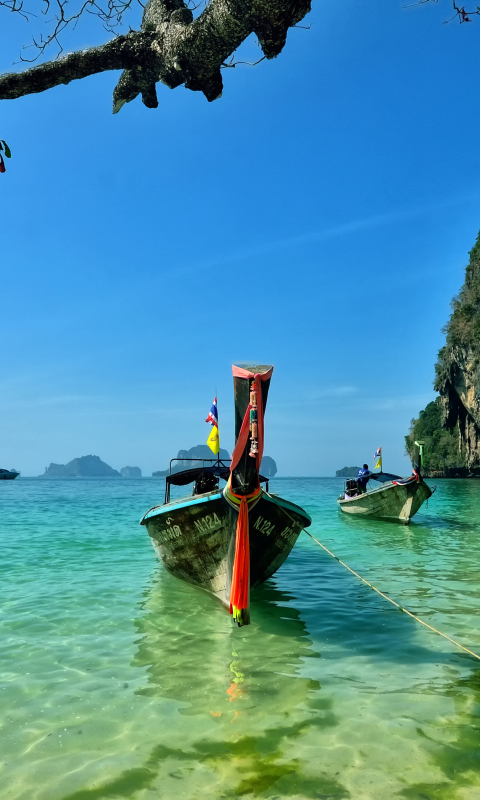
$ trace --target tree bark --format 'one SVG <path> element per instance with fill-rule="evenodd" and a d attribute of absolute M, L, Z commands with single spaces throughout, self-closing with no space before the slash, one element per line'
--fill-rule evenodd
<path fill-rule="evenodd" d="M 120 36 L 101 46 L 73 53 L 57 60 L 24 71 L 0 76 L 0 99 L 13 99 L 47 89 L 108 70 L 124 70 L 114 91 L 114 113 L 141 93 L 145 105 L 150 108 L 157 107 L 156 83 L 160 81 L 171 88 L 184 84 L 190 90 L 203 92 L 208 101 L 219 98 L 223 89 L 221 67 L 227 59 L 252 32 L 257 35 L 265 57 L 269 59 L 278 56 L 285 44 L 288 28 L 298 23 L 310 9 L 310 0 L 213 0 L 196 20 L 182 0 L 149 0 L 145 8 L 140 31 Z"/>

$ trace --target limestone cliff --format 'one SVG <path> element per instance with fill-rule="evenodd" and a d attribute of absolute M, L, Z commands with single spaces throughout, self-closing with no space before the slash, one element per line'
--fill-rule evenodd
<path fill-rule="evenodd" d="M 442 399 L 438 397 L 428 404 L 425 409 L 421 410 L 418 417 L 411 420 L 410 431 L 405 438 L 406 452 L 411 459 L 412 465 L 418 462 L 418 448 L 415 444 L 416 441 L 423 441 L 424 445 L 422 471 L 423 477 L 466 477 L 471 474 L 472 470 L 468 469 L 463 453 L 459 450 L 459 429 L 457 423 L 452 432 L 445 429 L 443 422 Z"/>
<path fill-rule="evenodd" d="M 204 464 L 203 459 L 212 459 L 216 458 L 207 445 L 201 444 L 186 450 L 179 450 L 177 460 L 172 466 L 172 474 L 186 469 L 200 467 Z M 267 478 L 273 477 L 277 471 L 277 466 L 273 458 L 268 456 L 264 456 L 261 463 L 260 473 Z M 228 465 L 230 458 L 229 452 L 221 448 L 218 456 Z M 169 469 L 152 472 L 152 477 L 162 477 L 169 474 Z M 190 459 L 198 459 L 193 461 Z"/>
<path fill-rule="evenodd" d="M 120 473 L 122 477 L 131 478 L 142 478 L 142 473 L 140 468 L 135 466 L 128 466 L 121 468 Z"/>
<path fill-rule="evenodd" d="M 260 469 L 260 473 L 263 477 L 267 478 L 271 478 L 275 476 L 277 472 L 277 467 L 276 463 L 272 457 L 267 456 L 263 456 L 262 459 Z"/>
<path fill-rule="evenodd" d="M 112 468 L 95 455 L 90 455 L 76 458 L 64 465 L 52 463 L 45 469 L 45 473 L 41 477 L 120 477 L 120 473 Z"/>
<path fill-rule="evenodd" d="M 452 302 L 452 314 L 444 330 L 446 334 L 446 344 L 439 353 L 436 369 L 435 388 L 441 396 L 441 404 L 444 426 L 453 431 L 458 424 L 459 447 L 468 468 L 480 467 L 480 234 L 470 254 L 470 260 L 466 270 L 465 282 L 459 294 Z"/>
<path fill-rule="evenodd" d="M 188 450 L 183 449 L 178 451 L 177 460 L 172 466 L 172 474 L 186 469 L 199 467 L 203 466 L 205 460 L 215 459 L 216 457 L 206 444 L 202 444 L 193 447 Z M 168 469 L 152 472 L 152 477 L 162 477 L 169 474 L 169 467 Z M 220 448 L 219 456 L 221 460 L 229 460 L 229 453 L 224 449 Z"/>
<path fill-rule="evenodd" d="M 352 478 L 356 478 L 360 467 L 355 466 L 353 467 L 345 467 L 336 471 L 336 477 Z"/>

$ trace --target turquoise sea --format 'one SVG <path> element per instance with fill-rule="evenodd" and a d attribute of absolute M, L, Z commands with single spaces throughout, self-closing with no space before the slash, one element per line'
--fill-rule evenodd
<path fill-rule="evenodd" d="M 252 595 L 252 626 L 238 629 L 216 601 L 169 576 L 158 562 L 139 518 L 163 497 L 161 480 L 45 480 L 23 478 L 0 484 L 1 593 L 0 642 L 0 796 L 2 800 L 161 800 L 238 798 L 391 800 L 480 800 L 480 663 L 392 606 L 355 578 L 304 534 L 277 575 Z M 271 481 L 271 490 L 304 506 L 313 517 L 312 533 L 367 580 L 438 629 L 480 654 L 480 482 L 439 480 L 437 492 L 409 526 L 341 517 L 335 501 L 343 482 L 339 479 L 285 479 Z"/>

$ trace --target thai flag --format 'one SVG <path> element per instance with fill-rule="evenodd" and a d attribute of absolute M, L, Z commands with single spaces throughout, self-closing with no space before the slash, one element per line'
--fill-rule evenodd
<path fill-rule="evenodd" d="M 216 427 L 218 427 L 218 419 L 217 402 L 217 398 L 215 397 L 212 405 L 208 415 L 205 421 L 211 424 Z"/>
<path fill-rule="evenodd" d="M 379 447 L 376 451 L 374 457 L 374 459 L 381 458 L 381 447 Z"/>

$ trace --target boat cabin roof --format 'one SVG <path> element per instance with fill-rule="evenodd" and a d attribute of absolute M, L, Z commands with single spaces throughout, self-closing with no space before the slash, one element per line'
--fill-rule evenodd
<path fill-rule="evenodd" d="M 194 467 L 174 473 L 165 477 L 167 484 L 178 486 L 186 485 L 195 481 L 201 476 L 212 476 L 221 478 L 227 480 L 230 472 L 229 468 L 222 465 L 218 466 Z"/>
<path fill-rule="evenodd" d="M 378 473 L 372 473 L 368 476 L 380 482 L 380 483 L 384 483 L 395 480 L 401 479 L 401 476 L 391 473 L 382 472 Z"/>
<path fill-rule="evenodd" d="M 177 486 L 184 486 L 193 483 L 197 484 L 197 481 L 208 477 L 219 478 L 227 481 L 230 475 L 230 468 L 219 459 L 217 460 L 211 459 L 215 462 L 210 466 L 205 465 L 192 467 L 172 473 L 166 476 L 165 495 L 165 503 L 170 502 L 170 489 L 172 485 Z M 170 471 L 172 468 L 172 463 L 177 460 L 184 461 L 191 461 L 198 465 L 199 460 L 210 461 L 209 459 L 172 459 L 170 463 Z M 259 475 L 259 481 L 266 484 L 266 490 L 269 491 L 269 479 Z"/>
<path fill-rule="evenodd" d="M 182 486 L 196 481 L 200 477 L 212 476 L 220 478 L 227 481 L 230 474 L 230 468 L 223 465 L 214 465 L 216 466 L 195 467 L 177 472 L 170 475 L 166 476 L 166 481 L 168 485 Z M 260 482 L 267 482 L 268 479 L 259 475 Z"/>

